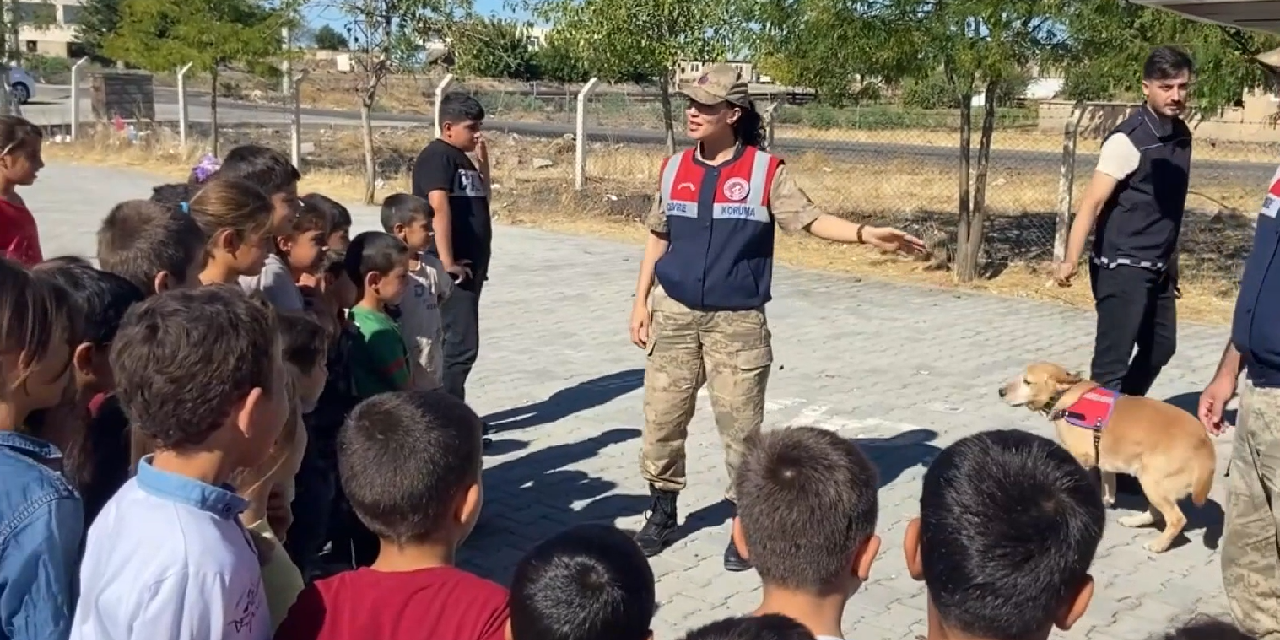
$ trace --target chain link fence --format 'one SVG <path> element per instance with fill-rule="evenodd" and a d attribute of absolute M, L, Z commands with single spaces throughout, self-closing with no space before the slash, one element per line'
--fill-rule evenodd
<path fill-rule="evenodd" d="M 640 218 L 657 188 L 660 163 L 668 151 L 662 103 L 656 88 L 600 83 L 587 93 L 583 106 L 581 166 L 578 159 L 577 116 L 582 85 L 468 81 L 454 81 L 447 89 L 471 94 L 483 104 L 494 167 L 495 198 L 523 212 L 542 211 Z M 860 221 L 903 228 L 923 237 L 943 260 L 953 253 L 959 206 L 961 117 L 958 110 L 921 110 L 888 103 L 837 107 L 782 94 L 760 97 L 757 108 L 768 114 L 770 149 L 784 158 L 803 190 L 825 211 Z M 998 108 L 986 177 L 984 262 L 1000 265 L 1049 262 L 1063 239 L 1064 173 L 1075 174 L 1071 191 L 1077 201 L 1090 177 L 1101 140 L 1096 131 L 1080 134 L 1074 154 L 1064 154 L 1064 134 L 1059 124 L 1045 123 L 1036 104 Z M 1236 286 L 1239 266 L 1252 243 L 1253 216 L 1280 157 L 1280 143 L 1198 140 L 1196 144 L 1183 240 L 1182 272 Z M 300 158 L 304 171 L 361 180 L 364 164 L 358 113 L 359 74 L 315 74 L 298 84 Z M 380 190 L 403 188 L 414 157 L 433 134 L 434 94 L 442 79 L 394 76 L 384 83 L 371 118 L 375 128 L 376 173 Z M 219 114 L 223 150 L 246 141 L 288 148 L 294 134 L 292 99 L 278 84 L 223 78 Z M 194 138 L 208 137 L 211 115 L 208 95 L 189 83 L 188 116 Z M 158 86 L 155 133 L 143 133 L 168 141 L 179 114 L 170 90 Z M 670 117 L 677 148 L 690 143 L 683 137 L 685 101 L 674 95 Z M 978 168 L 981 106 L 972 115 L 970 185 Z"/>

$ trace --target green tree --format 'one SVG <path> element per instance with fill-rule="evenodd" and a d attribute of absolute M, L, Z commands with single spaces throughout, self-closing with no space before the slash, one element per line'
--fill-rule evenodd
<path fill-rule="evenodd" d="M 153 72 L 167 72 L 191 62 L 193 71 L 211 74 L 214 89 L 211 98 L 212 153 L 219 155 L 218 112 L 218 78 L 221 71 L 235 64 L 258 73 L 269 74 L 277 72 L 275 65 L 283 55 L 281 29 L 292 22 L 292 13 L 287 7 L 269 7 L 254 0 L 209 0 L 195 4 L 181 0 L 122 0 L 119 27 L 105 40 L 105 52 L 110 57 Z"/>
<path fill-rule="evenodd" d="M 985 223 L 987 178 L 997 108 L 1019 82 L 1025 83 L 1025 69 L 1058 59 L 1064 48 L 1064 33 L 1056 21 L 1068 0 L 879 0 L 846 2 L 839 0 L 764 0 L 757 8 L 752 44 L 765 55 L 765 69 L 785 82 L 817 88 L 824 99 L 838 102 L 853 96 L 863 81 L 897 82 L 909 78 L 908 87 L 928 106 L 955 106 L 959 111 L 958 158 L 958 217 L 956 279 L 966 283 L 977 276 Z M 977 155 L 973 154 L 974 97 L 983 96 Z"/>
<path fill-rule="evenodd" d="M 434 42 L 456 42 L 466 36 L 464 26 L 472 21 L 473 12 L 469 0 L 341 0 L 334 6 L 347 21 L 356 81 L 355 91 L 359 101 L 365 161 L 365 203 L 374 203 L 377 177 L 371 118 L 381 87 L 388 76 L 395 71 L 411 71 L 429 63 L 431 56 L 423 44 Z"/>
<path fill-rule="evenodd" d="M 80 43 L 91 57 L 105 57 L 105 43 L 110 34 L 116 30 L 120 21 L 120 10 L 121 0 L 85 0 L 81 6 L 77 34 Z"/>
<path fill-rule="evenodd" d="M 566 83 L 577 83 L 586 82 L 592 76 L 583 61 L 572 47 L 555 29 L 545 35 L 542 45 L 535 51 L 535 60 L 539 73 L 540 78 L 548 81 Z"/>
<path fill-rule="evenodd" d="M 1161 45 L 1176 45 L 1186 50 L 1193 58 L 1199 70 L 1191 96 L 1193 109 L 1196 113 L 1211 115 L 1226 107 L 1239 103 L 1246 91 L 1267 86 L 1263 68 L 1255 58 L 1258 54 L 1280 47 L 1279 36 L 1190 20 L 1168 11 L 1148 7 L 1121 0 L 1080 0 L 1067 4 L 1062 19 L 1069 45 L 1069 65 L 1063 65 L 1066 81 L 1065 92 L 1071 99 L 1088 100 L 1139 99 L 1141 66 L 1153 47 Z"/>
<path fill-rule="evenodd" d="M 480 18 L 461 33 L 459 38 L 452 43 L 452 51 L 455 57 L 457 71 L 466 76 L 484 78 L 507 78 L 521 80 L 529 80 L 537 78 L 537 69 L 534 52 L 529 44 L 524 26 L 511 21 L 494 18 Z"/>
<path fill-rule="evenodd" d="M 317 28 L 312 37 L 313 42 L 316 48 L 323 51 L 341 51 L 349 48 L 349 42 L 346 36 L 327 24 Z"/>
<path fill-rule="evenodd" d="M 607 81 L 658 81 L 668 150 L 674 154 L 675 145 L 672 89 L 679 60 L 717 61 L 735 49 L 736 39 L 748 17 L 734 2 L 688 2 L 681 0 L 527 0 L 526 4 L 536 18 L 555 25 L 557 35 L 593 75 Z"/>

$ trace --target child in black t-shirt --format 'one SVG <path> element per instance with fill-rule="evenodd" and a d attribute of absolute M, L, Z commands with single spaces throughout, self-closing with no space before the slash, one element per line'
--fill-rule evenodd
<path fill-rule="evenodd" d="M 452 92 L 442 99 L 439 109 L 441 121 L 440 137 L 428 144 L 416 159 L 412 174 L 413 195 L 426 199 L 434 212 L 434 246 L 431 250 L 457 284 L 454 295 L 440 307 L 444 327 L 444 390 L 465 401 L 465 383 L 478 355 L 478 300 L 489 270 L 492 234 L 489 206 L 489 165 L 487 148 L 480 132 L 485 115 L 483 107 L 474 97 Z M 475 153 L 476 161 L 472 160 L 467 153 Z"/>

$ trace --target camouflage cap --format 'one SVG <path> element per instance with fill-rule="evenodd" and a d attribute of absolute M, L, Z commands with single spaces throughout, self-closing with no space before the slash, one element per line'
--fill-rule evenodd
<path fill-rule="evenodd" d="M 697 78 L 681 87 L 679 92 L 695 102 L 710 105 L 726 102 L 745 107 L 749 106 L 750 97 L 747 83 L 743 80 L 739 71 L 728 64 L 718 63 L 705 69 Z"/>

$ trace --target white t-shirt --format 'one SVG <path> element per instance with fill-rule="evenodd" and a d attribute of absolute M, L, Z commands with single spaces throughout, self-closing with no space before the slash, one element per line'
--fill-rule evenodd
<path fill-rule="evenodd" d="M 287 263 L 276 254 L 269 254 L 258 276 L 240 277 L 240 284 L 247 294 L 260 289 L 268 301 L 278 309 L 289 311 L 304 311 L 305 304 L 301 291 L 297 285 Z"/>
<path fill-rule="evenodd" d="M 1096 171 L 1108 176 L 1118 181 L 1126 179 L 1138 169 L 1141 159 L 1141 153 L 1126 134 L 1116 133 L 1109 136 L 1104 142 L 1100 150 Z"/>
<path fill-rule="evenodd" d="M 400 311 L 399 326 L 412 363 L 414 387 L 420 390 L 433 390 L 442 387 L 443 363 L 443 323 L 439 305 L 451 295 L 454 284 L 437 257 L 424 253 L 421 257 L 418 268 L 409 272 L 410 279 L 399 305 Z"/>
<path fill-rule="evenodd" d="M 153 640 L 161 638 L 213 640 L 267 640 L 273 632 L 256 549 L 238 517 L 248 503 L 232 492 L 179 475 L 157 470 L 144 458 L 136 477 L 128 481 L 109 501 L 88 532 L 80 576 L 80 598 L 72 623 L 70 640 Z"/>

